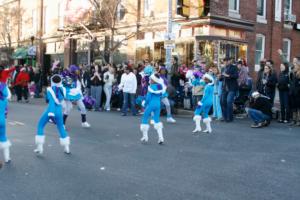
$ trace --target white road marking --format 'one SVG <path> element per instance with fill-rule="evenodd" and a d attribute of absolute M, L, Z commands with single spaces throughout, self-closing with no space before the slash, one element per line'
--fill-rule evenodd
<path fill-rule="evenodd" d="M 9 121 L 8 124 L 14 126 L 18 125 L 21 126 L 25 126 L 25 123 L 24 123 L 17 121 Z"/>

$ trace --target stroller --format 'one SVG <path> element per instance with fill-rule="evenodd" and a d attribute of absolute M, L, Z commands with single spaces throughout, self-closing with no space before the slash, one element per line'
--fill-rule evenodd
<path fill-rule="evenodd" d="M 252 90 L 252 81 L 253 80 L 249 79 L 247 84 L 240 86 L 238 94 L 236 98 L 235 97 L 234 106 L 234 114 L 237 115 L 238 118 L 243 118 L 246 114 L 246 107 L 249 105 L 250 97 Z"/>

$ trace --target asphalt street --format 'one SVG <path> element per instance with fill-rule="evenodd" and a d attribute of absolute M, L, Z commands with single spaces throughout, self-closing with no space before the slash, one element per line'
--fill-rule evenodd
<path fill-rule="evenodd" d="M 165 145 L 157 145 L 157 135 L 153 128 L 150 131 L 150 142 L 146 145 L 139 142 L 141 135 L 139 128 L 140 117 L 129 116 L 123 117 L 117 112 L 88 112 L 88 120 L 93 127 L 89 129 L 81 129 L 80 118 L 80 113 L 74 109 L 68 122 L 68 128 L 71 139 L 71 155 L 64 154 L 62 148 L 59 144 L 58 134 L 54 125 L 48 125 L 46 131 L 46 143 L 43 157 L 37 157 L 34 153 L 34 138 L 38 120 L 46 105 L 36 101 L 29 104 L 22 104 L 10 103 L 7 127 L 8 136 L 13 144 L 11 151 L 12 163 L 0 169 L 0 200 L 148 200 L 300 200 L 300 128 L 290 128 L 282 124 L 274 123 L 267 129 L 250 129 L 250 120 L 237 120 L 231 124 L 219 122 L 213 123 L 213 134 L 207 134 L 191 135 L 194 125 L 191 117 L 177 117 L 177 124 L 165 124 Z M 162 117 L 163 122 L 167 121 Z M 0 156 L 2 160 L 2 151 Z"/>

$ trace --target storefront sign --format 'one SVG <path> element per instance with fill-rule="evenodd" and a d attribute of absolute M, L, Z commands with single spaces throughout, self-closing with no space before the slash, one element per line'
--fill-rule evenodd
<path fill-rule="evenodd" d="M 233 30 L 229 30 L 228 33 L 228 37 L 238 39 L 243 39 L 243 36 L 242 32 Z"/>
<path fill-rule="evenodd" d="M 36 46 L 32 46 L 28 48 L 28 55 L 31 56 L 36 56 L 37 49 Z"/>
<path fill-rule="evenodd" d="M 192 35 L 192 28 L 188 28 L 190 29 L 181 29 L 181 37 L 191 37 Z"/>
<path fill-rule="evenodd" d="M 47 43 L 46 46 L 46 54 L 55 54 L 55 43 Z"/>

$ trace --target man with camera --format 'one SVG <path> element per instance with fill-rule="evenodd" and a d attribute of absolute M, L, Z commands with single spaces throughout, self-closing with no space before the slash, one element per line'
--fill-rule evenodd
<path fill-rule="evenodd" d="M 269 98 L 266 96 L 262 95 L 258 92 L 253 92 L 251 97 L 250 104 L 249 108 L 246 108 L 248 115 L 254 122 L 254 124 L 250 127 L 255 128 L 261 128 L 269 125 L 271 121 L 272 117 L 272 104 L 270 98 Z"/>

